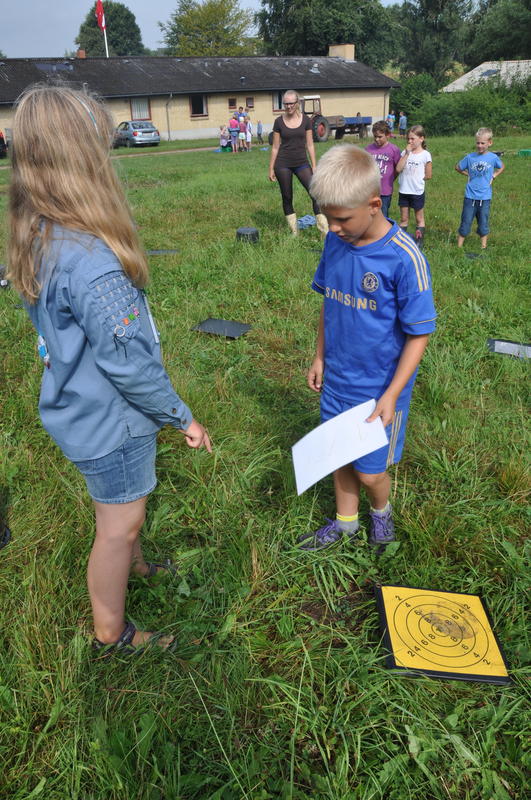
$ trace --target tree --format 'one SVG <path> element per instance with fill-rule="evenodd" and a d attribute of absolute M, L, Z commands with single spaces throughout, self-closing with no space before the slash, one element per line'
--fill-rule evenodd
<path fill-rule="evenodd" d="M 241 9 L 238 3 L 231 0 L 178 0 L 177 7 L 167 23 L 159 23 L 168 55 L 179 56 L 235 56 L 256 55 L 258 46 L 257 40 L 252 36 L 253 18 L 252 12 Z"/>
<path fill-rule="evenodd" d="M 499 0 L 495 2 L 486 0 L 472 17 L 470 29 L 470 35 L 471 41 L 466 53 L 466 62 L 471 66 L 475 66 L 486 60 L 511 59 L 526 59 L 530 57 L 531 51 L 531 13 L 529 0 L 525 2 L 521 0 Z"/>
<path fill-rule="evenodd" d="M 257 24 L 267 52 L 273 55 L 327 55 L 329 44 L 338 43 L 354 43 L 356 47 L 356 57 L 370 66 L 381 69 L 388 62 L 398 55 L 397 28 L 394 19 L 378 0 L 262 0 L 262 8 L 256 15 Z"/>
<path fill-rule="evenodd" d="M 472 0 L 406 0 L 400 8 L 401 28 L 401 52 L 399 64 L 403 74 L 426 73 L 434 78 L 439 86 L 445 82 L 445 74 L 455 61 L 463 60 L 466 28 L 472 5 Z"/>
<path fill-rule="evenodd" d="M 109 55 L 119 56 L 132 55 L 143 55 L 145 51 L 141 37 L 141 33 L 136 21 L 135 15 L 123 4 L 119 2 L 106 1 L 104 5 Z M 80 28 L 78 35 L 75 41 L 79 48 L 84 49 L 88 57 L 105 56 L 105 49 L 103 33 L 99 28 L 95 15 L 95 4 L 93 4 Z"/>
<path fill-rule="evenodd" d="M 417 110 L 427 98 L 437 93 L 437 85 L 435 80 L 429 75 L 424 73 L 409 77 L 402 81 L 400 88 L 391 90 L 390 101 L 390 107 L 404 111 L 408 118 L 410 125 L 413 124 L 417 116 Z"/>

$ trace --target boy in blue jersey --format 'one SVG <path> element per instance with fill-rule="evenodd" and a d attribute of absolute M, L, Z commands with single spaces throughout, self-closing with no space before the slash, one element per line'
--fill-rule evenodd
<path fill-rule="evenodd" d="M 504 171 L 505 167 L 503 163 L 496 154 L 489 152 L 492 142 L 492 130 L 483 127 L 476 132 L 476 152 L 470 153 L 454 166 L 456 171 L 467 176 L 461 221 L 458 233 L 458 247 L 462 247 L 465 238 L 469 233 L 475 216 L 477 220 L 477 231 L 480 237 L 481 249 L 485 250 L 487 246 L 487 239 L 489 232 L 489 219 L 493 180 Z"/>
<path fill-rule="evenodd" d="M 330 149 L 320 160 L 311 181 L 311 193 L 328 219 L 330 228 L 312 286 L 323 298 L 315 356 L 307 377 L 308 387 L 321 394 L 321 418 L 323 422 L 358 404 L 374 398 L 377 406 L 367 421 L 381 417 L 389 438 L 389 444 L 337 470 L 334 474 L 337 517 L 318 530 L 304 534 L 298 541 L 303 550 L 325 549 L 345 536 L 353 538 L 359 528 L 358 513 L 360 490 L 364 488 L 371 500 L 369 542 L 380 547 L 395 539 L 391 507 L 389 503 L 390 478 L 386 468 L 400 460 L 412 390 L 418 366 L 436 323 L 428 262 L 412 240 L 397 224 L 383 217 L 381 209 L 379 169 L 371 155 L 352 145 L 340 145 Z"/>

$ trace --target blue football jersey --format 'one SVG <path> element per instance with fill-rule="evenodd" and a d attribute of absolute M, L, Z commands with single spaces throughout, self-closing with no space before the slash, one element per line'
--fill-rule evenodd
<path fill-rule="evenodd" d="M 433 300 L 429 264 L 412 239 L 394 223 L 388 233 L 379 241 L 363 246 L 355 246 L 345 242 L 332 232 L 327 235 L 322 256 L 311 287 L 324 296 L 325 364 L 324 380 L 327 391 L 343 399 L 360 401 L 381 396 L 393 378 L 407 335 L 428 334 L 434 332 L 436 314 Z M 415 379 L 414 374 L 400 396 L 410 393 Z"/>

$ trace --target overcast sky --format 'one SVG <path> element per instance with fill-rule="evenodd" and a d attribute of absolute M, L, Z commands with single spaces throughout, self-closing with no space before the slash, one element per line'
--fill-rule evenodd
<path fill-rule="evenodd" d="M 0 15 L 0 50 L 8 57 L 59 57 L 76 48 L 74 41 L 79 31 L 80 26 L 89 10 L 96 3 L 89 0 L 3 0 Z M 141 30 L 143 44 L 147 47 L 153 49 L 161 46 L 161 32 L 158 26 L 158 21 L 166 23 L 177 5 L 177 0 L 120 0 L 132 11 Z M 260 0 L 240 0 L 241 8 L 260 9 Z"/>

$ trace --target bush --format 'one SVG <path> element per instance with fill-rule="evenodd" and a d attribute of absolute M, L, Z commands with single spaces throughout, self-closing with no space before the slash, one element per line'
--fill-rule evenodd
<path fill-rule="evenodd" d="M 498 82 L 486 81 L 466 91 L 447 93 L 440 93 L 430 96 L 425 96 L 422 103 L 415 113 L 415 121 L 424 126 L 428 135 L 451 135 L 456 134 L 473 135 L 479 126 L 489 126 L 499 135 L 509 133 L 520 133 L 527 129 L 531 120 L 531 103 L 529 99 L 530 79 L 526 81 L 516 82 L 509 87 L 504 86 Z"/>

